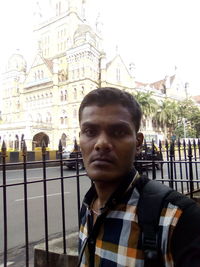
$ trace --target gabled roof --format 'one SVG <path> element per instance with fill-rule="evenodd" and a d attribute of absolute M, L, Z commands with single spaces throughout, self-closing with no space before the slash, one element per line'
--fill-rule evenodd
<path fill-rule="evenodd" d="M 52 80 L 53 68 L 53 61 L 48 59 L 46 59 L 39 53 L 38 53 L 35 58 L 31 67 L 30 68 L 25 80 L 25 88 L 28 87 L 36 86 L 39 84 L 45 83 L 50 81 Z M 42 66 L 42 69 L 44 77 L 43 78 L 35 79 L 34 78 L 35 69 L 39 69 L 37 68 L 41 66 Z M 46 68 L 46 72 L 45 70 Z"/>
<path fill-rule="evenodd" d="M 49 59 L 45 59 L 39 52 L 36 56 L 30 69 L 39 65 L 45 64 L 49 69 L 53 74 L 53 61 Z"/>
<path fill-rule="evenodd" d="M 123 60 L 119 54 L 118 53 L 115 57 L 106 64 L 106 69 L 108 69 L 112 64 L 112 62 L 113 64 L 115 60 L 119 59 L 125 68 L 126 70 L 129 74 L 130 76 L 130 74 L 129 70 L 128 70 L 126 65 Z"/>
<path fill-rule="evenodd" d="M 198 95 L 196 96 L 191 97 L 199 104 L 200 104 L 200 95 Z"/>
<path fill-rule="evenodd" d="M 164 89 L 166 80 L 164 79 L 162 80 L 157 81 L 153 83 L 148 84 L 150 85 L 150 87 L 156 88 L 154 89 L 160 90 Z"/>

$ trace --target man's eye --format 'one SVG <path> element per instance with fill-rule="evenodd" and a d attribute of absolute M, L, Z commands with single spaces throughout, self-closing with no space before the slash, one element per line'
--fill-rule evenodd
<path fill-rule="evenodd" d="M 85 134 L 87 136 L 91 137 L 95 135 L 96 131 L 93 129 L 88 128 L 83 130 L 83 134 Z"/>
<path fill-rule="evenodd" d="M 127 133 L 123 130 L 114 130 L 113 133 L 114 136 L 117 137 L 122 137 Z"/>

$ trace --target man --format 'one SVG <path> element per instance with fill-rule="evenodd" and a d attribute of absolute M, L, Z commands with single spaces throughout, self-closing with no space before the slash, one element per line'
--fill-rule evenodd
<path fill-rule="evenodd" d="M 141 118 L 142 116 L 141 108 L 134 98 L 128 93 L 115 88 L 99 88 L 86 95 L 81 104 L 79 110 L 80 134 L 80 146 L 86 170 L 92 182 L 92 186 L 85 196 L 81 211 L 80 242 L 80 262 L 81 266 L 104 266 L 108 267 L 119 266 L 193 266 L 200 266 L 200 209 L 193 201 L 179 195 L 175 199 L 164 201 L 161 212 L 159 214 L 159 225 L 155 225 L 158 229 L 156 241 L 159 247 L 156 252 L 155 262 L 149 260 L 152 255 L 150 243 L 150 254 L 146 258 L 146 253 L 143 248 L 143 226 L 138 215 L 141 197 L 146 184 L 151 184 L 147 178 L 139 176 L 133 165 L 136 153 L 139 151 L 143 141 L 143 134 L 139 132 Z M 149 217 L 153 216 L 153 214 L 156 204 L 146 209 Z M 187 203 L 179 206 L 177 203 L 181 203 L 182 197 Z M 156 188 L 156 184 L 152 185 Z"/>

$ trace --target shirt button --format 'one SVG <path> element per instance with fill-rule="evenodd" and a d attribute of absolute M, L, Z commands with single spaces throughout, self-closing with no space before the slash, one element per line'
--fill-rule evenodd
<path fill-rule="evenodd" d="M 94 245 L 94 240 L 92 238 L 90 241 L 91 246 L 92 245 Z"/>

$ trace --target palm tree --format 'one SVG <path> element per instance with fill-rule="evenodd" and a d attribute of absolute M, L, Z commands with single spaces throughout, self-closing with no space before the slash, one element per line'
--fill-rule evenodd
<path fill-rule="evenodd" d="M 166 98 L 165 99 L 161 104 L 160 107 L 157 111 L 155 115 L 155 119 L 156 119 L 160 127 L 163 128 L 164 132 L 168 131 L 168 138 L 171 137 L 172 134 L 177 124 L 178 118 L 178 107 L 177 103 Z"/>
<path fill-rule="evenodd" d="M 147 118 L 147 117 L 152 115 L 157 110 L 158 106 L 157 102 L 156 101 L 153 97 L 153 92 L 142 92 L 138 91 L 134 96 L 137 101 L 141 106 L 143 113 L 144 117 Z"/>

